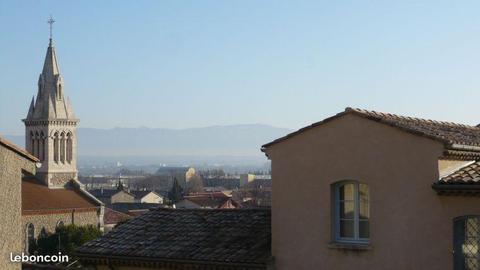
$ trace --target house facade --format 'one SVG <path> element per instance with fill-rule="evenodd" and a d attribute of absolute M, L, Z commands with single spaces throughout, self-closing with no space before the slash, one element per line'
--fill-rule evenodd
<path fill-rule="evenodd" d="M 142 203 L 154 203 L 163 204 L 164 200 L 163 196 L 154 191 L 144 190 L 131 190 L 130 193 L 132 193 L 135 197 L 135 202 Z"/>
<path fill-rule="evenodd" d="M 272 162 L 272 251 L 278 270 L 294 269 L 477 269 L 480 265 L 478 249 L 480 241 L 480 216 L 479 177 L 475 172 L 480 149 L 480 128 L 458 124 L 419 119 L 348 108 L 345 111 L 267 144 L 261 148 Z"/>

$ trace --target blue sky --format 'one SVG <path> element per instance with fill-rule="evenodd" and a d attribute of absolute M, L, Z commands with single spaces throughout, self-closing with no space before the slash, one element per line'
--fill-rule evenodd
<path fill-rule="evenodd" d="M 480 123 L 479 103 L 480 97 L 480 1 L 329 1 L 281 1 L 255 0 L 209 1 L 203 0 L 163 1 L 0 1 L 0 134 L 23 134 L 23 125 L 20 121 L 26 114 L 32 95 L 36 94 L 36 86 L 48 42 L 48 15 L 54 14 L 54 40 L 61 71 L 65 81 L 65 93 L 70 97 L 82 127 L 147 127 L 182 128 L 233 124 L 260 123 L 295 129 L 334 114 L 350 106 L 429 118 L 475 124 Z"/>

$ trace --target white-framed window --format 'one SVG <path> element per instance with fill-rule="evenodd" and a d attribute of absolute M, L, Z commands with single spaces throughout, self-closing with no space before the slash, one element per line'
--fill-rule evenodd
<path fill-rule="evenodd" d="M 339 242 L 351 243 L 368 244 L 370 237 L 370 194 L 368 185 L 355 181 L 341 181 L 333 185 L 333 216 L 334 220 L 333 225 L 333 231 L 334 241 Z"/>

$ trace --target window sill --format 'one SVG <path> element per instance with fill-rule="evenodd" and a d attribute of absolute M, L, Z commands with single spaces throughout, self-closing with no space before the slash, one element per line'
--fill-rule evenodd
<path fill-rule="evenodd" d="M 329 248 L 334 249 L 350 250 L 359 251 L 365 251 L 373 249 L 369 243 L 353 243 L 335 242 L 330 242 L 328 246 Z"/>

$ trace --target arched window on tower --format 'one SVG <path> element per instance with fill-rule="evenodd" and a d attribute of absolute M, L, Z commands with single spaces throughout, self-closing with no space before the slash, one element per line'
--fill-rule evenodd
<path fill-rule="evenodd" d="M 65 133 L 62 132 L 60 136 L 60 159 L 62 163 L 65 163 L 65 141 L 66 141 L 65 137 Z"/>
<path fill-rule="evenodd" d="M 30 152 L 33 156 L 34 154 L 34 146 L 35 140 L 33 131 L 31 131 L 30 134 Z"/>
<path fill-rule="evenodd" d="M 40 158 L 40 136 L 37 130 L 35 133 L 35 149 L 34 154 L 35 152 L 34 156 L 37 156 L 35 157 Z"/>
<path fill-rule="evenodd" d="M 73 156 L 73 144 L 72 133 L 69 132 L 67 135 L 67 162 L 70 163 L 71 163 Z"/>
<path fill-rule="evenodd" d="M 40 148 L 39 154 L 39 158 L 42 162 L 45 158 L 45 137 L 43 131 L 40 132 L 39 143 L 39 150 Z"/>
<path fill-rule="evenodd" d="M 54 151 L 53 155 L 54 157 L 54 161 L 58 163 L 59 161 L 59 135 L 56 131 L 53 137 L 54 143 Z"/>

